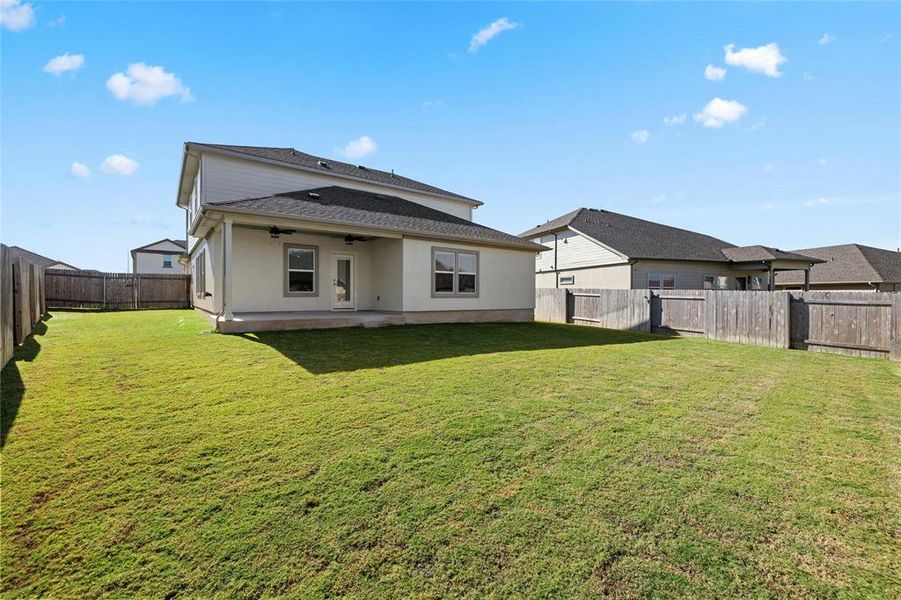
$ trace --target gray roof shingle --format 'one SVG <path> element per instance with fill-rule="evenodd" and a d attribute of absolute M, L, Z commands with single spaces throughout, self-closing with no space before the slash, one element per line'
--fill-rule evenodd
<path fill-rule="evenodd" d="M 440 195 L 467 201 L 481 206 L 480 201 L 393 173 L 312 155 L 288 147 L 267 147 L 213 144 L 190 142 L 187 144 L 241 154 L 250 157 L 283 163 L 290 166 L 319 171 L 325 174 L 351 177 L 427 193 Z"/>
<path fill-rule="evenodd" d="M 880 282 L 901 282 L 901 253 L 894 251 L 851 243 L 840 245 L 802 249 L 795 252 L 818 258 L 824 262 L 814 265 L 810 272 L 811 283 L 857 283 Z M 785 271 L 777 274 L 776 282 L 780 284 L 793 284 L 804 283 L 803 271 Z"/>
<path fill-rule="evenodd" d="M 41 267 L 47 267 L 54 264 L 62 264 L 77 270 L 78 268 L 68 263 L 50 258 L 17 246 L 11 246 L 9 249 L 11 259 L 15 259 L 21 257 L 25 260 Z"/>
<path fill-rule="evenodd" d="M 484 242 L 539 252 L 543 247 L 506 233 L 397 197 L 338 186 L 330 186 L 255 198 L 207 203 L 208 208 L 328 222 L 338 222 L 353 226 L 385 229 L 421 235 L 467 240 L 475 243 Z"/>
<path fill-rule="evenodd" d="M 735 248 L 733 244 L 702 234 L 600 209 L 581 208 L 521 234 L 524 239 L 533 238 L 569 226 L 630 258 L 641 259 L 682 260 L 725 262 L 729 260 L 721 251 L 725 248 Z"/>
<path fill-rule="evenodd" d="M 721 251 L 728 259 L 734 262 L 758 262 L 780 260 L 809 262 L 814 263 L 821 262 L 820 259 L 798 253 L 784 251 L 776 248 L 759 245 L 741 247 L 725 248 Z"/>

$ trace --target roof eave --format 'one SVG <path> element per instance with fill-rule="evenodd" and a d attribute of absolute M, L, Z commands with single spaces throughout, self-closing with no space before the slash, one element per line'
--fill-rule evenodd
<path fill-rule="evenodd" d="M 186 142 L 186 155 L 189 147 L 196 147 L 205 151 L 242 159 L 255 161 L 278 166 L 300 170 L 305 172 L 347 179 L 404 191 L 418 193 L 439 198 L 468 203 L 475 208 L 484 205 L 481 201 L 462 196 L 443 194 L 375 181 L 351 175 L 325 172 L 319 170 L 274 159 L 270 159 L 236 151 L 227 150 L 206 144 L 195 142 Z"/>

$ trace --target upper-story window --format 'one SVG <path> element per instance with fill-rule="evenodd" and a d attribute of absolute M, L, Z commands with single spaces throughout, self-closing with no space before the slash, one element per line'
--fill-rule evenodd
<path fill-rule="evenodd" d="M 172 268 L 173 264 L 172 255 L 163 255 L 163 262 L 162 267 L 165 268 Z"/>

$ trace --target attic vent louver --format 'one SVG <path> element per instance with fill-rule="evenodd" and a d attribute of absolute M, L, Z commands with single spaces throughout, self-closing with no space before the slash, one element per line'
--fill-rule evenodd
<path fill-rule="evenodd" d="M 321 194 L 313 192 L 308 192 L 308 197 L 312 199 L 319 199 Z"/>
<path fill-rule="evenodd" d="M 328 164 L 324 161 L 323 160 L 319 160 L 318 163 L 319 166 L 323 168 L 330 168 Z"/>

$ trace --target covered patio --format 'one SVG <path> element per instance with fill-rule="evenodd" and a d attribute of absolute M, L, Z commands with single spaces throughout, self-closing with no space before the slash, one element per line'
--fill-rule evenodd
<path fill-rule="evenodd" d="M 736 271 L 747 271 L 751 273 L 766 273 L 766 291 L 775 291 L 775 273 L 779 271 L 804 271 L 804 290 L 810 290 L 810 268 L 815 264 L 825 262 L 820 259 L 759 245 L 740 247 L 722 249 L 723 254 L 733 263 L 732 268 Z M 744 289 L 753 289 L 748 286 Z"/>

